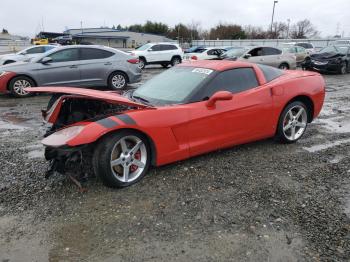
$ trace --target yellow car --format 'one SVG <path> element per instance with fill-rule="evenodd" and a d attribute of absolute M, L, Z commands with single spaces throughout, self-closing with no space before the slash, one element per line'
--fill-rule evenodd
<path fill-rule="evenodd" d="M 33 45 L 48 45 L 49 43 L 49 39 L 47 38 L 35 38 L 37 39 L 33 39 Z"/>

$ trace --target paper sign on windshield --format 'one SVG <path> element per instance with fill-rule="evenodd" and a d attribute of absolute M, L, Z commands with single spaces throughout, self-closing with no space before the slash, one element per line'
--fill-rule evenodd
<path fill-rule="evenodd" d="M 214 71 L 213 70 L 202 68 L 196 68 L 191 71 L 193 72 L 200 73 L 209 75 L 210 74 Z"/>

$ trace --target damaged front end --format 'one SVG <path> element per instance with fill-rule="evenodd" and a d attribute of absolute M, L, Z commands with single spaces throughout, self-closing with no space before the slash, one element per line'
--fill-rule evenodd
<path fill-rule="evenodd" d="M 112 116 L 116 116 L 139 109 L 149 107 L 149 106 L 132 101 L 121 95 L 113 92 L 100 91 L 87 89 L 71 88 L 50 88 L 41 87 L 37 88 L 29 88 L 25 91 L 32 92 L 54 93 L 48 104 L 47 109 L 41 111 L 45 121 L 51 124 L 44 136 L 42 142 L 45 147 L 45 158 L 50 162 L 48 171 L 46 173 L 47 178 L 56 172 L 62 174 L 68 175 L 75 183 L 79 185 L 78 181 L 94 175 L 93 166 L 92 162 L 94 150 L 96 146 L 96 139 L 100 138 L 95 134 L 101 134 L 106 130 L 105 126 L 98 124 L 102 123 Z M 79 142 L 74 141 L 78 136 Z M 94 137 L 94 141 L 91 137 Z"/>

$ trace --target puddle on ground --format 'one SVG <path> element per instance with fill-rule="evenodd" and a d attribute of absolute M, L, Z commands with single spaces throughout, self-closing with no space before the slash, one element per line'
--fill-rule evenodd
<path fill-rule="evenodd" d="M 317 145 L 314 145 L 310 147 L 303 147 L 303 149 L 311 153 L 317 152 L 320 151 L 337 146 L 348 143 L 350 143 L 350 138 L 348 139 L 338 140 L 330 142 Z"/>
<path fill-rule="evenodd" d="M 339 163 L 341 160 L 345 158 L 345 156 L 341 155 L 337 155 L 332 159 L 331 158 L 330 163 L 335 164 Z"/>
<path fill-rule="evenodd" d="M 333 133 L 350 133 L 350 120 L 345 118 L 346 117 L 333 117 L 335 118 L 323 119 L 318 119 L 317 122 L 321 124 L 323 126 L 329 131 Z"/>
<path fill-rule="evenodd" d="M 22 130 L 20 131 L 27 129 L 29 128 L 21 125 L 15 124 L 14 124 L 4 121 L 0 120 L 0 130 Z"/>

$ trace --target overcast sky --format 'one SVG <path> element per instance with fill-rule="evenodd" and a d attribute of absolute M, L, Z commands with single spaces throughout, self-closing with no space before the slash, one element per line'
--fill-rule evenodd
<path fill-rule="evenodd" d="M 178 21 L 186 24 L 193 20 L 201 23 L 202 28 L 209 28 L 220 22 L 235 23 L 243 25 L 253 24 L 268 28 L 271 20 L 273 0 L 246 0 L 240 1 L 226 0 L 123 0 L 22 0 L 0 0 L 0 28 L 6 28 L 10 33 L 23 35 L 32 37 L 36 33 L 40 31 L 42 22 L 46 31 L 62 32 L 66 28 L 80 28 L 80 21 L 83 21 L 83 27 L 94 27 L 118 25 L 128 25 L 136 23 L 143 23 L 147 20 L 163 22 L 173 27 Z M 338 27 L 338 34 L 344 33 L 346 37 L 350 36 L 350 0 L 281 0 L 276 4 L 275 21 L 286 21 L 290 19 L 292 23 L 307 18 L 316 26 L 323 36 L 335 35 Z"/>

